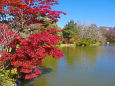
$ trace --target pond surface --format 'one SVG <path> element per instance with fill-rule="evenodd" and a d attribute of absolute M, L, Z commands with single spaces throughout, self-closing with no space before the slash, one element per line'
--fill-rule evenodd
<path fill-rule="evenodd" d="M 22 86 L 115 86 L 115 44 L 114 44 L 110 46 L 91 47 L 80 47 L 72 48 L 66 47 L 62 49 L 64 53 L 64 57 L 59 60 L 50 58 L 45 59 L 43 66 L 47 67 L 46 68 L 45 72 L 41 76 L 36 78 L 33 82 L 28 83 L 24 83 L 26 84 Z"/>

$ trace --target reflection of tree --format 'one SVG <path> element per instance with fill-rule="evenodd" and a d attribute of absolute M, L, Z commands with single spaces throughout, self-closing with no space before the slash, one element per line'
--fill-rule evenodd
<path fill-rule="evenodd" d="M 63 50 L 64 56 L 67 62 L 67 64 L 72 65 L 75 59 L 75 57 L 76 53 L 75 48 L 68 47 L 64 47 Z"/>
<path fill-rule="evenodd" d="M 83 49 L 84 57 L 82 58 L 86 58 L 86 62 L 87 61 L 89 65 L 93 65 L 96 61 L 96 59 L 98 51 L 97 47 L 84 47 Z"/>
<path fill-rule="evenodd" d="M 59 59 L 55 59 L 51 57 L 47 56 L 43 61 L 43 64 L 42 62 L 41 66 L 53 68 L 51 67 L 57 67 L 58 65 Z"/>
<path fill-rule="evenodd" d="M 71 65 L 75 62 L 77 62 L 79 64 L 85 64 L 86 62 L 91 65 L 93 65 L 95 63 L 97 54 L 99 52 L 97 48 L 95 47 L 82 47 L 72 48 L 67 47 L 63 48 L 64 55 L 66 60 L 67 60 L 67 64 L 70 65 Z"/>
<path fill-rule="evenodd" d="M 47 86 L 48 82 L 47 83 L 47 79 L 45 75 L 42 76 L 37 78 L 36 79 L 34 82 L 33 86 Z"/>
<path fill-rule="evenodd" d="M 48 57 L 44 59 L 42 64 L 40 65 L 47 68 L 43 68 L 43 72 L 47 72 L 45 73 L 43 73 L 39 78 L 38 76 L 34 82 L 34 85 L 32 86 L 48 86 L 49 82 L 47 82 L 48 80 L 48 76 L 47 78 L 48 74 L 51 76 L 53 74 L 49 74 L 50 73 L 56 69 L 57 69 L 59 60 L 55 59 L 51 57 Z M 52 70 L 52 71 L 51 72 L 51 70 Z"/>

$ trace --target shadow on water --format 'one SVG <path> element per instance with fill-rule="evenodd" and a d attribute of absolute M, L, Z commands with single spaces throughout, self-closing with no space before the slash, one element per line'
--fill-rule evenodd
<path fill-rule="evenodd" d="M 50 68 L 44 67 L 40 67 L 40 70 L 42 70 L 42 74 L 40 75 L 46 74 L 52 72 L 52 69 Z"/>
<path fill-rule="evenodd" d="M 17 82 L 17 86 L 34 86 L 33 85 L 35 79 L 28 80 L 18 79 Z M 47 67 L 42 67 L 44 66 L 40 67 L 40 69 L 42 73 L 40 76 L 41 76 L 48 73 L 52 72 L 52 69 Z M 26 84 L 27 84 L 28 85 L 26 85 Z"/>

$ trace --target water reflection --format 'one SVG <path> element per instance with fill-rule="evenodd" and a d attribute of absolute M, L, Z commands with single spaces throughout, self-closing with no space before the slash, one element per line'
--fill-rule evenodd
<path fill-rule="evenodd" d="M 97 53 L 99 53 L 99 49 L 98 51 L 97 47 L 81 47 L 73 48 L 65 47 L 67 48 L 63 48 L 63 51 L 65 56 L 65 60 L 67 60 L 68 65 L 72 65 L 75 61 L 76 62 L 79 64 L 87 64 L 87 63 L 91 65 L 93 65 L 95 63 L 96 59 Z"/>
<path fill-rule="evenodd" d="M 67 47 L 63 48 L 62 49 L 64 53 L 64 57 L 62 59 L 58 60 L 56 58 L 56 60 L 49 57 L 45 59 L 43 65 L 41 66 L 47 67 L 46 72 L 45 70 L 46 73 L 35 79 L 32 85 L 30 85 L 31 86 L 115 86 L 115 51 L 115 47 L 113 46 L 103 46 L 99 47 L 83 47 L 71 48 Z M 30 86 L 28 85 L 30 84 L 28 84 L 26 85 L 23 86 Z M 49 73 L 48 71 L 47 73 L 47 68 L 48 69 Z"/>

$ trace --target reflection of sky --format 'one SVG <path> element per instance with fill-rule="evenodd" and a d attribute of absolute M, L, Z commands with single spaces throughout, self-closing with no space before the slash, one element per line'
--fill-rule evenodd
<path fill-rule="evenodd" d="M 94 54 L 92 53 L 88 53 L 86 48 L 86 51 L 82 51 L 84 55 L 82 55 L 82 62 L 80 59 L 80 63 L 78 63 L 75 58 L 73 62 L 71 66 L 69 63 L 66 62 L 69 62 L 67 58 L 70 58 L 66 56 L 65 58 L 61 59 L 59 64 L 58 67 L 58 74 L 57 76 L 59 80 L 58 83 L 60 83 L 60 86 L 69 86 L 71 82 L 73 84 L 70 86 L 77 86 L 78 83 L 78 86 L 115 86 L 115 81 L 114 83 L 115 75 L 115 55 L 112 54 L 115 53 L 115 47 L 107 46 L 105 47 L 98 47 L 99 51 L 94 49 L 95 53 L 96 56 L 91 58 L 92 57 L 86 57 L 88 56 L 92 56 L 90 55 L 86 55 L 89 54 Z M 76 54 L 78 54 L 77 51 Z M 93 61 L 93 63 L 92 63 L 91 61 Z M 65 81 L 66 83 L 66 84 L 64 83 Z M 73 57 L 76 58 L 78 57 Z M 91 65 L 93 64 L 93 66 Z"/>
<path fill-rule="evenodd" d="M 102 51 L 105 51 L 105 54 L 102 54 L 110 58 L 114 58 L 115 60 L 115 46 L 105 46 L 98 48 Z"/>
<path fill-rule="evenodd" d="M 115 45 L 114 47 L 112 46 L 105 46 L 100 48 L 108 50 L 114 50 L 115 52 Z"/>

